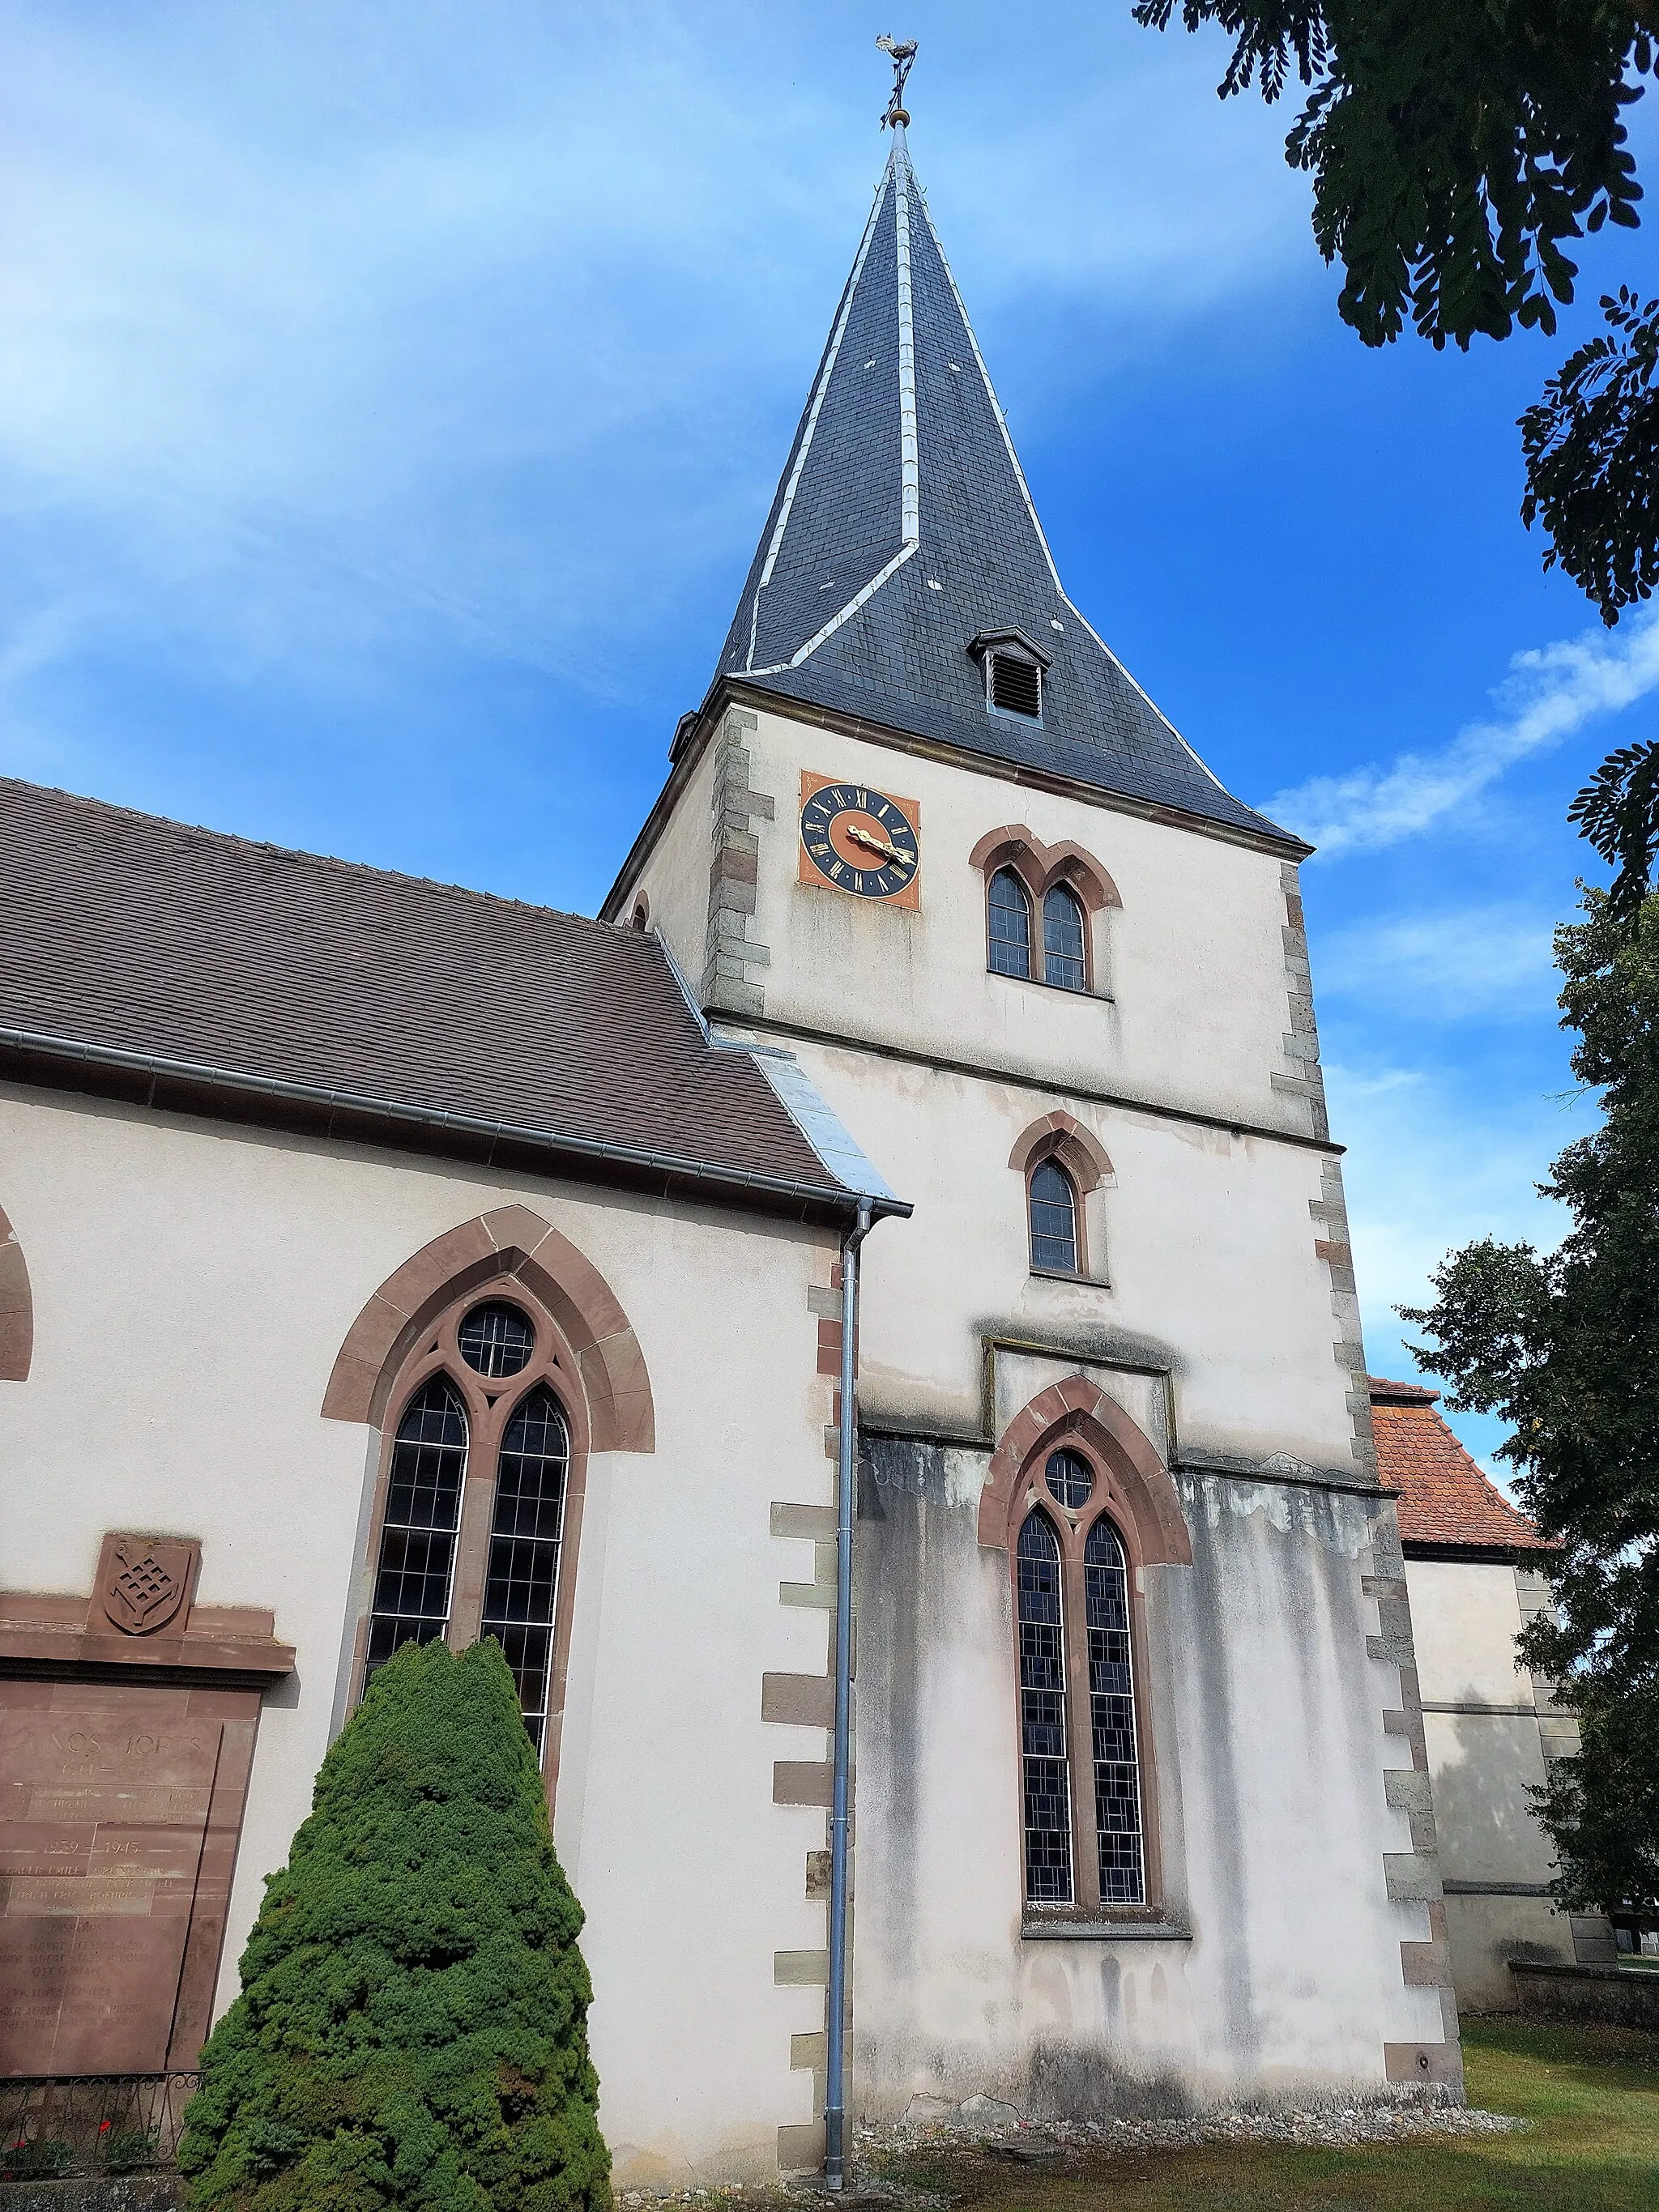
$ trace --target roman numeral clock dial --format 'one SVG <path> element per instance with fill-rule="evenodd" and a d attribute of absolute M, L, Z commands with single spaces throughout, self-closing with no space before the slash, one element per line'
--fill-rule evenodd
<path fill-rule="evenodd" d="M 802 881 L 826 885 L 856 897 L 913 909 L 919 907 L 919 805 L 915 801 L 896 799 L 867 784 L 802 773 L 799 875 Z"/>

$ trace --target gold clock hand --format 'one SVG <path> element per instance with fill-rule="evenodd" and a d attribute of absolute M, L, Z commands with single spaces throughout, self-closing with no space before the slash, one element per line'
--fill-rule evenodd
<path fill-rule="evenodd" d="M 848 825 L 846 833 L 849 839 L 894 861 L 908 864 L 910 857 L 886 841 L 877 839 L 855 826 Z"/>

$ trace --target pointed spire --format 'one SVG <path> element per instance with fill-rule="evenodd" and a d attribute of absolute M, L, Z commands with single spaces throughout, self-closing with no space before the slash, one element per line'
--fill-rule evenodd
<path fill-rule="evenodd" d="M 902 94 L 915 46 L 882 40 L 895 63 L 889 158 L 717 670 L 717 678 L 1004 761 L 1065 775 L 1138 800 L 1297 843 L 1227 793 L 1113 656 L 1065 594 L 972 328 L 910 163 Z M 1042 664 L 1040 720 L 990 705 L 983 654 L 997 639 L 1012 639 Z"/>

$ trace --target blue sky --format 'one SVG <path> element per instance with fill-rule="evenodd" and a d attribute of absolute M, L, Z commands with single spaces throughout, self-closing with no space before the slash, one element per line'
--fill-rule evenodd
<path fill-rule="evenodd" d="M 1025 7 L 914 0 L 902 17 L 852 0 L 568 6 L 561 0 L 156 0 L 149 6 L 0 0 L 0 769 L 214 826 L 592 911 L 659 781 L 674 719 L 703 692 L 883 161 L 881 30 L 920 37 L 910 143 L 1072 595 L 1224 781 L 1322 843 L 1304 876 L 1333 1113 L 1346 1164 L 1372 1367 L 1409 1375 L 1393 1314 L 1447 1247 L 1477 1234 L 1558 1234 L 1531 1186 L 1591 1109 L 1573 1098 L 1553 1003 L 1548 935 L 1594 859 L 1565 829 L 1566 803 L 1608 744 L 1659 732 L 1659 630 L 1639 617 L 1608 636 L 1522 528 L 1516 416 L 1620 278 L 1651 288 L 1648 234 L 1593 240 L 1562 336 L 1437 355 L 1413 340 L 1371 355 L 1341 327 L 1308 229 L 1308 186 L 1281 159 L 1291 111 L 1215 100 L 1223 42 L 1137 29 L 1125 0 Z M 1484 1454 L 1493 1425 L 1458 1422 Z"/>

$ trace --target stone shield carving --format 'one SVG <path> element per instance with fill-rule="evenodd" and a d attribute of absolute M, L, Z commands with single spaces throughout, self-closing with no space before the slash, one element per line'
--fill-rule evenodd
<path fill-rule="evenodd" d="M 137 1636 L 156 1632 L 175 1620 L 188 1596 L 197 1547 L 191 1543 L 118 1536 L 108 1547 L 99 1595 L 104 1613 L 112 1625 L 126 1634 Z"/>

